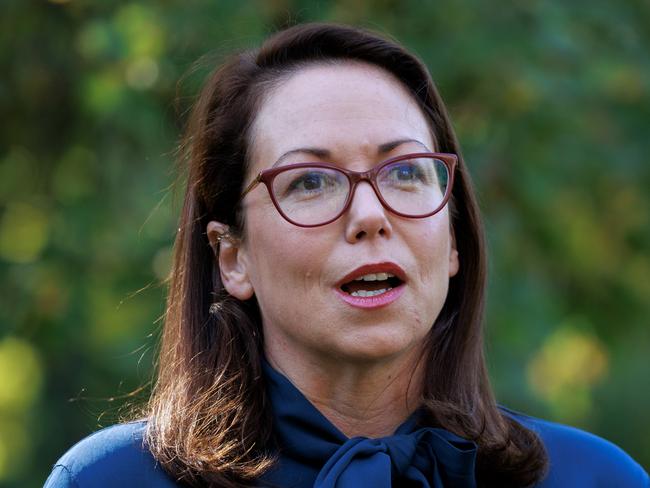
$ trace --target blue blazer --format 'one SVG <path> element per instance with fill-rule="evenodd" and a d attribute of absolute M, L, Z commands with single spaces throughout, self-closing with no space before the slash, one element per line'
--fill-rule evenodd
<path fill-rule="evenodd" d="M 274 428 L 280 449 L 278 463 L 260 481 L 261 486 L 340 488 L 366 486 L 374 488 L 397 486 L 474 488 L 476 445 L 442 429 L 418 427 L 416 413 L 399 427 L 393 436 L 380 439 L 348 438 L 339 431 L 283 376 L 265 364 L 265 374 L 274 417 Z M 183 486 L 168 476 L 143 444 L 143 434 L 147 424 L 143 421 L 117 425 L 98 431 L 79 442 L 57 461 L 44 488 L 93 488 L 116 487 L 167 488 Z M 646 471 L 620 448 L 608 441 L 582 430 L 535 418 L 501 407 L 504 413 L 540 435 L 549 456 L 550 468 L 546 477 L 535 486 L 539 488 L 607 488 L 611 487 L 650 488 L 650 479 Z"/>

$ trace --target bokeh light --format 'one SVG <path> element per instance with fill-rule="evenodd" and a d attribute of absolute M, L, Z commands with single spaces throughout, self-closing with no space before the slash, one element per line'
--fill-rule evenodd
<path fill-rule="evenodd" d="M 588 417 L 592 410 L 591 390 L 607 373 L 609 359 L 605 346 L 591 334 L 583 332 L 569 323 L 561 326 L 546 338 L 540 349 L 531 359 L 527 371 L 529 382 L 535 393 L 547 402 L 556 416 L 573 420 Z"/>
<path fill-rule="evenodd" d="M 9 202 L 0 220 L 0 258 L 14 263 L 28 263 L 37 259 L 47 244 L 48 234 L 48 216 L 44 211 L 32 205 L 20 202 Z"/>

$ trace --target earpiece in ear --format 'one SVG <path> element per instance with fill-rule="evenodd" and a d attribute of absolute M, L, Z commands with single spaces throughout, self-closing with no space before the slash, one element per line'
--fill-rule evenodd
<path fill-rule="evenodd" d="M 215 221 L 208 222 L 207 231 L 208 238 L 218 260 L 218 271 L 220 276 L 220 280 L 223 286 L 230 295 L 240 300 L 246 300 L 252 297 L 254 293 L 253 288 L 248 275 L 247 264 L 242 239 L 232 232 L 228 225 Z"/>
<path fill-rule="evenodd" d="M 235 245 L 239 244 L 239 239 L 232 233 L 229 226 L 212 220 L 208 225 L 207 232 L 208 239 L 215 255 L 218 255 L 219 247 L 223 241 L 227 241 Z"/>
<path fill-rule="evenodd" d="M 227 228 L 227 230 L 217 236 L 217 244 L 220 244 L 222 240 L 227 239 L 231 239 L 232 237 L 232 235 L 229 228 Z"/>

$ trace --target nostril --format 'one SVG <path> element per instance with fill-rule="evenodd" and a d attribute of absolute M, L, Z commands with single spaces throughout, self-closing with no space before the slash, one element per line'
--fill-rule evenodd
<path fill-rule="evenodd" d="M 365 237 L 366 233 L 365 231 L 359 231 L 355 236 L 356 240 L 359 240 Z"/>

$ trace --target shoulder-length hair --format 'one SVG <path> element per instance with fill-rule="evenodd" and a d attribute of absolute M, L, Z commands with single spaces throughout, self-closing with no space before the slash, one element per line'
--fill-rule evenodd
<path fill-rule="evenodd" d="M 156 383 L 147 409 L 148 424 L 145 443 L 171 477 L 193 486 L 249 486 L 273 464 L 271 423 L 261 367 L 263 337 L 259 310 L 255 298 L 242 302 L 228 295 L 220 279 L 218 262 L 205 234 L 208 221 L 214 220 L 228 224 L 235 233 L 243 231 L 243 220 L 238 203 L 250 157 L 251 126 L 269 89 L 306 65 L 317 63 L 366 62 L 388 71 L 404 84 L 429 120 L 437 151 L 458 154 L 459 160 L 451 202 L 451 223 L 461 261 L 460 271 L 452 278 L 444 305 L 428 336 L 424 396 L 429 424 L 442 427 L 479 444 L 476 473 L 479 486 L 528 486 L 542 477 L 547 467 L 547 456 L 539 436 L 500 412 L 493 396 L 484 357 L 483 321 L 486 280 L 486 249 L 480 216 L 471 181 L 444 105 L 424 64 L 395 41 L 365 30 L 335 24 L 314 23 L 294 26 L 269 37 L 259 48 L 234 54 L 210 75 L 193 107 L 182 147 L 181 162 L 186 165 L 187 186 L 175 246 Z"/>

